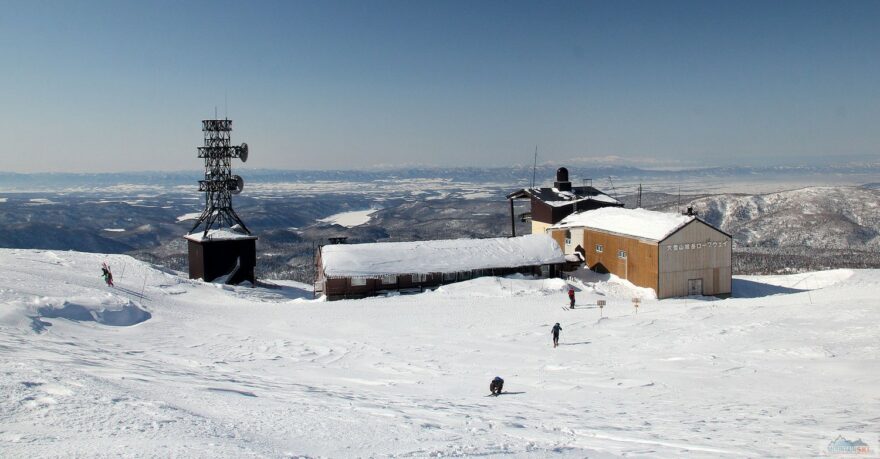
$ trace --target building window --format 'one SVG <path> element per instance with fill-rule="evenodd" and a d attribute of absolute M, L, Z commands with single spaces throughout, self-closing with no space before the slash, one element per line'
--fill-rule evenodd
<path fill-rule="evenodd" d="M 456 273 L 452 272 L 450 273 L 444 273 L 443 276 L 443 280 L 446 281 L 455 281 L 456 279 Z"/>
<path fill-rule="evenodd" d="M 397 276 L 395 275 L 383 275 L 381 278 L 381 282 L 383 285 L 396 284 L 397 282 Z"/>
<path fill-rule="evenodd" d="M 597 244 L 596 243 L 595 248 L 596 253 L 602 253 L 604 249 L 604 248 L 602 244 Z"/>
<path fill-rule="evenodd" d="M 627 257 L 627 252 L 623 250 L 618 250 L 617 254 L 618 258 L 622 259 L 626 259 Z"/>
<path fill-rule="evenodd" d="M 566 230 L 565 233 L 565 245 L 571 245 L 571 232 L 570 230 Z"/>
<path fill-rule="evenodd" d="M 366 278 L 360 277 L 354 277 L 352 278 L 351 279 L 351 286 L 365 286 L 366 284 Z"/>
<path fill-rule="evenodd" d="M 414 284 L 415 283 L 425 282 L 426 278 L 426 274 L 414 273 L 415 274 L 411 274 L 411 280 Z"/>

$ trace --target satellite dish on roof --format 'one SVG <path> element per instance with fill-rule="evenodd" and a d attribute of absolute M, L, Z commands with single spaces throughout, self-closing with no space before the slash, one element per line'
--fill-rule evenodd
<path fill-rule="evenodd" d="M 249 151 L 248 146 L 246 143 L 242 143 L 240 147 L 239 148 L 239 157 L 242 162 L 246 162 L 248 158 Z"/>
<path fill-rule="evenodd" d="M 244 181 L 242 177 L 237 175 L 235 175 L 231 178 L 234 182 L 234 187 L 229 191 L 233 194 L 239 194 L 242 190 L 244 185 Z"/>

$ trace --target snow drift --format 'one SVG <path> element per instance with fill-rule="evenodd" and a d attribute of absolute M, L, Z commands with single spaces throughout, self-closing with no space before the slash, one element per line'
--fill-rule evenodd
<path fill-rule="evenodd" d="M 94 456 L 189 457 L 431 457 L 452 456 L 573 457 L 817 457 L 835 438 L 864 439 L 875 446 L 880 380 L 880 271 L 844 271 L 737 279 L 751 284 L 741 299 L 685 298 L 657 301 L 619 279 L 597 276 L 580 281 L 576 310 L 568 309 L 564 281 L 482 278 L 417 295 L 326 303 L 307 300 L 306 286 L 286 283 L 275 288 L 242 288 L 191 281 L 126 257 L 80 253 L 0 249 L 0 457 Z M 113 266 L 118 289 L 103 287 L 98 267 L 105 260 Z M 497 375 L 505 379 L 505 395 L 487 398 L 489 381 Z M 563 328 L 558 349 L 551 346 L 550 327 L 558 321 Z M 47 324 L 41 334 L 31 330 L 32 316 Z M 638 312 L 631 306 L 633 297 L 643 298 Z"/>

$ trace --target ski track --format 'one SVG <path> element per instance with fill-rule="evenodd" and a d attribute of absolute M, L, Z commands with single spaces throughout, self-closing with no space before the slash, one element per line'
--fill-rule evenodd
<path fill-rule="evenodd" d="M 629 302 L 631 293 L 615 297 L 596 292 L 626 291 L 626 284 L 581 286 L 578 305 L 607 299 L 603 320 L 595 309 L 560 310 L 566 294 L 542 281 L 479 279 L 430 294 L 327 303 L 291 299 L 287 292 L 195 283 L 123 256 L 0 249 L 0 394 L 0 457 L 88 456 L 93 457 L 266 457 L 437 456 L 618 457 L 736 457 L 816 455 L 822 440 L 842 431 L 876 431 L 880 374 L 880 309 L 874 295 L 880 284 L 880 271 L 841 272 L 811 291 L 751 298 L 644 300 L 637 315 Z M 106 299 L 121 296 L 152 315 L 137 325 L 115 327 L 87 321 L 41 318 L 47 324 L 40 333 L 29 326 L 34 307 L 45 297 Z M 114 268 L 126 264 L 125 278 L 115 279 L 123 290 L 102 288 L 99 267 L 106 258 Z M 506 380 L 504 395 L 486 398 L 489 380 L 498 373 Z M 558 320 L 563 326 L 559 348 L 553 350 L 548 328 Z M 751 281 L 783 285 L 797 280 L 749 277 Z M 471 296 L 472 291 L 486 292 L 488 283 L 501 287 L 487 296 Z"/>

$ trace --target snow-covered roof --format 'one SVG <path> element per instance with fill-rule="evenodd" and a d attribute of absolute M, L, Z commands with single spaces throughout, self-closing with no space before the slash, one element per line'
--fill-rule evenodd
<path fill-rule="evenodd" d="M 558 244 L 547 235 L 538 234 L 509 238 L 439 240 L 427 241 L 329 245 L 322 247 L 322 268 L 326 277 L 361 277 L 405 273 L 445 273 L 479 269 L 513 267 L 560 263 L 565 261 L 564 255 Z"/>
<path fill-rule="evenodd" d="M 234 225 L 236 226 L 225 228 L 211 229 L 206 234 L 202 231 L 201 231 L 183 236 L 187 239 L 195 242 L 210 241 L 238 240 L 253 239 L 258 239 L 254 236 L 246 233 L 239 225 Z"/>
<path fill-rule="evenodd" d="M 661 241 L 683 226 L 695 219 L 697 217 L 670 213 L 660 212 L 643 209 L 629 209 L 614 207 L 606 207 L 598 209 L 576 213 L 568 216 L 550 228 L 565 228 L 580 227 L 616 233 L 650 240 Z"/>
<path fill-rule="evenodd" d="M 507 198 L 522 198 L 531 196 L 548 205 L 554 207 L 559 207 L 571 205 L 575 203 L 590 200 L 615 205 L 622 206 L 621 202 L 591 186 L 583 186 L 579 187 L 572 187 L 571 191 L 563 191 L 557 188 L 541 188 L 535 187 L 522 189 L 508 195 Z"/>

